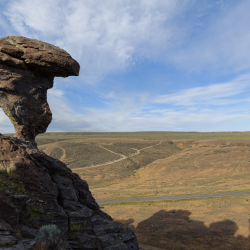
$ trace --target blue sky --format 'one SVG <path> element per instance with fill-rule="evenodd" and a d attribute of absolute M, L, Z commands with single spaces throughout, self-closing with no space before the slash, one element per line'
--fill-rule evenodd
<path fill-rule="evenodd" d="M 33 38 L 57 45 L 70 53 L 81 65 L 80 77 L 55 78 L 54 88 L 48 91 L 48 101 L 53 114 L 53 120 L 47 131 L 190 131 L 249 131 L 250 125 L 250 14 L 250 0 L 137 0 L 52 0 L 0 0 L 0 37 L 11 35 Z M 0 109 L 0 119 L 1 133 L 14 132 L 13 127 Z"/>

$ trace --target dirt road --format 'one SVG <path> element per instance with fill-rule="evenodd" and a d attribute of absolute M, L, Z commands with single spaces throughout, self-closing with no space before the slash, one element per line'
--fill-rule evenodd
<path fill-rule="evenodd" d="M 87 167 L 77 168 L 74 168 L 74 170 L 82 170 L 84 168 L 84 169 L 88 168 L 92 168 L 102 166 L 109 165 L 113 163 L 118 162 L 133 156 L 140 154 L 141 151 L 148 148 L 153 147 L 154 147 L 161 144 L 163 141 L 164 140 L 159 140 L 161 141 L 157 144 L 143 148 L 139 150 L 137 149 L 133 149 L 137 151 L 136 152 L 127 156 L 120 154 L 105 148 L 106 147 L 104 147 L 100 145 L 97 145 L 100 147 L 110 152 L 121 156 L 121 158 L 116 160 L 100 164 Z"/>
<path fill-rule="evenodd" d="M 123 199 L 103 200 L 97 200 L 97 202 L 99 205 L 104 204 L 116 203 L 125 202 L 132 202 L 149 201 L 153 201 L 172 200 L 178 200 L 189 199 L 202 198 L 221 197 L 229 196 L 242 195 L 250 195 L 250 191 L 239 191 L 237 192 L 226 192 L 216 193 L 200 194 L 180 195 L 170 196 L 154 197 L 150 197 L 130 198 Z"/>

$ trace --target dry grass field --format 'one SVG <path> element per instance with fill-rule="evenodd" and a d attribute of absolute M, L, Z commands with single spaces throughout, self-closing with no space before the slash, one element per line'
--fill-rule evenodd
<path fill-rule="evenodd" d="M 88 182 L 94 198 L 98 200 L 108 199 L 142 197 L 236 191 L 250 190 L 250 132 L 214 133 L 150 132 L 138 132 L 136 133 L 84 133 L 46 134 L 37 138 L 39 148 L 48 154 L 63 161 L 75 172 Z M 152 246 L 162 249 L 249 249 L 250 196 L 237 196 L 221 198 L 209 198 L 180 201 L 152 202 L 105 205 L 103 210 L 119 221 L 127 225 L 132 225 L 143 250 L 153 249 Z"/>
<path fill-rule="evenodd" d="M 66 140 L 40 145 L 39 148 L 47 154 L 60 160 L 67 164 L 67 166 L 71 168 L 83 178 L 93 187 L 101 187 L 106 186 L 128 177 L 135 175 L 137 171 L 158 159 L 161 159 L 169 156 L 181 151 L 173 142 L 161 142 L 158 140 L 124 139 L 111 139 L 102 138 L 98 139 L 84 139 Z"/>
<path fill-rule="evenodd" d="M 173 132 L 152 131 L 148 132 L 74 132 L 52 133 L 39 134 L 35 141 L 57 140 L 80 139 L 85 139 L 106 138 L 111 139 L 109 138 L 126 139 L 143 139 L 150 140 L 148 139 L 161 140 L 159 139 L 168 140 L 180 140 L 184 139 L 195 140 L 244 140 L 250 140 L 250 132 L 209 132 L 211 133 L 205 132 Z"/>
<path fill-rule="evenodd" d="M 161 249 L 174 250 L 236 250 L 249 250 L 250 242 L 249 232 L 250 220 L 250 195 L 246 196 L 237 196 L 217 198 L 210 198 L 175 201 L 147 202 L 116 204 L 111 204 L 103 205 L 103 211 L 108 213 L 116 220 L 132 228 L 141 244 L 155 246 Z M 144 248 L 144 245 L 141 245 L 142 249 L 153 249 L 151 248 Z"/>
<path fill-rule="evenodd" d="M 42 150 L 47 154 L 64 162 L 72 169 L 101 164 L 116 160 L 121 158 L 121 156 L 117 154 L 111 152 L 105 149 L 98 144 L 91 142 L 86 142 L 82 140 L 75 141 L 70 139 L 69 141 L 64 141 L 56 142 L 48 144 L 45 144 L 39 147 L 41 151 Z"/>
<path fill-rule="evenodd" d="M 105 181 L 99 183 L 99 187 L 92 180 L 94 179 L 87 177 L 90 175 L 78 169 L 77 173 L 87 180 L 91 180 L 93 187 L 92 191 L 96 199 L 107 199 L 158 196 L 187 194 L 202 193 L 209 193 L 233 191 L 244 190 L 250 190 L 250 144 L 247 142 L 202 141 L 197 141 L 191 142 L 178 140 L 173 142 L 183 149 L 174 153 L 168 157 L 154 161 L 139 169 L 127 178 L 123 179 L 118 179 L 113 183 L 105 183 Z M 144 154 L 129 158 L 132 160 L 137 157 L 142 157 Z M 107 166 L 101 170 L 106 173 Z M 147 150 L 156 150 L 156 147 Z M 108 171 L 110 172 L 111 166 L 110 164 Z M 149 157 L 146 151 L 145 156 Z M 187 148 L 183 148 L 186 144 Z"/>

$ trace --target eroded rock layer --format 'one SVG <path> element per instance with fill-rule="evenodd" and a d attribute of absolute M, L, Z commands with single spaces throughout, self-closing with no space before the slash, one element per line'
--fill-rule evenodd
<path fill-rule="evenodd" d="M 80 66 L 67 52 L 57 47 L 50 44 L 33 39 L 11 36 L 0 39 L 0 105 L 15 127 L 16 137 L 24 140 L 33 141 L 37 134 L 45 132 L 52 119 L 52 115 L 47 100 L 47 90 L 53 87 L 53 81 L 56 76 L 66 77 L 71 76 L 77 76 L 79 73 Z"/>
<path fill-rule="evenodd" d="M 89 249 L 96 250 L 100 249 L 111 250 L 139 250 L 137 241 L 134 233 L 121 224 L 113 221 L 111 217 L 102 211 L 92 196 L 87 183 L 74 173 L 63 163 L 46 155 L 37 149 L 30 146 L 22 140 L 6 137 L 0 134 L 0 247 L 12 246 L 12 249 L 34 249 L 35 245 L 33 239 L 42 225 L 56 224 L 61 231 L 61 234 L 56 249 Z"/>

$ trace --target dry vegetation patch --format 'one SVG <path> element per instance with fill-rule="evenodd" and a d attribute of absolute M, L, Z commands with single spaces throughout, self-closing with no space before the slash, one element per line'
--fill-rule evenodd
<path fill-rule="evenodd" d="M 103 211 L 108 213 L 116 220 L 123 223 L 128 226 L 131 225 L 140 243 L 148 245 L 151 245 L 165 249 L 205 250 L 209 249 L 220 250 L 234 250 L 232 249 L 248 250 L 250 245 L 249 228 L 250 213 L 249 215 L 250 198 L 249 194 L 244 196 L 238 196 L 215 198 L 210 198 L 187 200 L 177 201 L 145 202 L 103 205 L 104 207 Z"/>
<path fill-rule="evenodd" d="M 88 139 L 92 140 L 95 139 L 99 140 L 100 138 L 105 139 L 111 139 L 126 140 L 124 139 L 134 140 L 138 139 L 143 140 L 186 140 L 222 140 L 227 141 L 225 140 L 236 141 L 250 141 L 250 132 L 177 132 L 169 131 L 171 132 L 161 131 L 152 131 L 148 132 L 77 132 L 49 133 L 41 134 L 37 136 L 36 141 L 50 139 L 64 140 L 81 139 Z"/>
<path fill-rule="evenodd" d="M 77 173 L 90 184 L 91 188 L 98 187 L 106 187 L 114 183 L 120 183 L 122 179 L 126 179 L 132 176 L 135 176 L 138 171 L 143 167 L 153 162 L 158 159 L 168 157 L 180 151 L 180 149 L 176 147 L 173 143 L 169 142 L 163 142 L 159 145 L 159 141 L 152 144 L 147 143 L 143 148 L 141 147 L 139 154 L 136 155 L 115 163 L 103 166 L 92 168 L 85 169 L 81 169 L 73 170 Z M 108 196 L 109 191 L 105 192 Z M 150 146 L 153 147 L 146 148 Z"/>
<path fill-rule="evenodd" d="M 65 140 L 53 142 L 59 139 L 51 137 L 53 138 L 48 139 L 47 138 L 48 142 L 52 141 L 52 143 L 45 144 L 46 139 L 42 138 L 38 138 L 39 149 L 44 151 L 47 154 L 62 161 L 67 164 L 67 166 L 73 169 L 78 169 L 81 173 L 81 168 L 85 167 L 89 167 L 97 165 L 103 165 L 110 164 L 115 161 L 139 152 L 136 150 L 157 144 L 160 141 L 152 140 L 124 139 L 112 139 L 102 138 L 84 139 Z M 126 160 L 124 164 L 117 163 L 116 168 L 120 170 L 120 166 L 124 166 L 128 164 Z M 128 177 L 128 173 L 124 174 L 123 172 L 115 174 L 115 176 L 124 176 Z M 138 164 L 130 160 L 129 162 L 132 162 L 133 168 L 134 169 L 138 168 Z M 154 158 L 146 162 L 148 163 L 153 161 L 157 158 Z M 96 173 L 90 175 L 90 180 L 94 174 Z"/>
<path fill-rule="evenodd" d="M 62 160 L 84 179 L 88 181 L 92 193 L 97 200 L 108 199 L 187 194 L 225 192 L 231 191 L 250 190 L 250 133 L 196 133 L 143 132 L 139 133 L 80 133 L 73 136 L 66 133 L 57 137 L 47 137 L 47 140 L 58 140 L 46 145 L 46 138 L 41 138 L 42 143 L 39 147 L 52 156 Z M 176 201 L 115 204 L 104 205 L 104 211 L 119 221 L 127 225 L 132 225 L 143 249 L 151 249 L 145 245 L 152 245 L 164 249 L 191 249 L 195 250 L 212 249 L 218 250 L 227 249 L 249 249 L 250 196 L 236 196 L 234 197 L 210 198 Z M 107 162 L 121 157 L 122 154 L 129 157 L 113 163 Z M 133 156 L 129 155 L 140 150 L 139 154 Z M 92 167 L 91 166 L 105 163 L 109 164 Z M 96 138 L 100 135 L 104 138 Z M 159 140 L 164 140 L 159 144 Z"/>
<path fill-rule="evenodd" d="M 129 147 L 125 144 L 121 143 L 116 143 L 114 144 L 110 144 L 108 145 L 104 144 L 102 145 L 103 147 L 108 149 L 116 153 L 121 154 L 127 156 L 131 155 L 132 154 L 136 153 L 136 150 Z"/>
<path fill-rule="evenodd" d="M 93 171 L 93 168 L 87 168 L 74 170 L 74 173 L 75 172 L 80 175 L 83 179 L 87 180 L 88 184 L 93 188 L 97 187 L 104 187 L 118 182 L 125 178 L 129 178 L 130 176 L 134 175 L 136 171 L 139 167 L 135 162 L 128 158 L 121 161 L 114 163 L 102 166 L 98 166 L 94 168 L 95 170 Z"/>
<path fill-rule="evenodd" d="M 200 142 L 186 148 L 166 158 L 153 161 L 152 163 L 147 164 L 146 160 L 152 157 L 148 152 L 143 158 L 143 153 L 132 158 L 135 161 L 144 161 L 146 166 L 142 168 L 133 175 L 125 179 L 108 186 L 101 188 L 94 188 L 92 191 L 96 199 L 107 199 L 158 196 L 186 194 L 199 193 L 208 193 L 223 192 L 241 190 L 250 190 L 250 185 L 249 181 L 250 177 L 250 158 L 249 154 L 250 150 L 248 143 L 234 143 L 228 144 L 223 142 L 215 142 Z M 157 148 L 151 148 L 152 151 Z"/>
<path fill-rule="evenodd" d="M 84 179 L 88 182 L 96 199 L 108 199 L 171 195 L 201 193 L 209 193 L 242 190 L 250 190 L 249 180 L 250 176 L 250 156 L 249 158 L 250 143 L 246 141 L 183 140 L 163 141 L 160 145 L 158 141 L 152 140 L 93 138 L 95 139 L 73 140 L 68 140 L 40 146 L 46 153 L 54 157 L 62 160 Z M 111 163 L 112 161 L 122 159 L 120 153 L 128 154 L 132 148 L 140 151 L 140 153 L 117 162 Z M 107 165 L 89 167 L 103 163 Z"/>
<path fill-rule="evenodd" d="M 116 160 L 121 158 L 121 156 L 113 153 L 101 147 L 95 143 L 86 143 L 80 140 L 76 141 L 64 141 L 51 144 L 43 145 L 39 147 L 42 150 L 47 154 L 53 157 L 63 161 L 68 167 L 73 169 L 76 168 L 80 168 L 88 166 L 96 165 L 105 163 Z"/>

